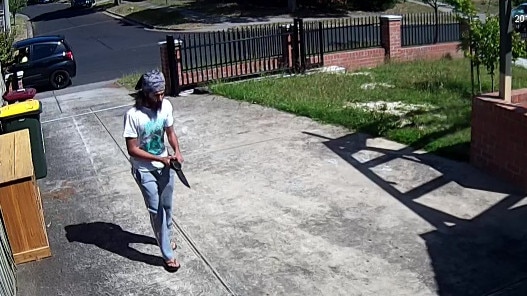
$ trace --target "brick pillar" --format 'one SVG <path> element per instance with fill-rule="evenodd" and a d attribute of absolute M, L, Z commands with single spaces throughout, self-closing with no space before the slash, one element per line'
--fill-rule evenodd
<path fill-rule="evenodd" d="M 400 58 L 402 54 L 401 48 L 402 44 L 401 37 L 401 24 L 402 16 L 398 15 L 383 15 L 380 17 L 381 25 L 381 44 L 384 48 L 386 53 L 385 58 L 387 60 Z"/>
<path fill-rule="evenodd" d="M 160 47 L 161 70 L 165 77 L 166 85 L 166 89 L 169 90 L 171 89 L 171 76 L 169 66 L 169 62 L 167 50 L 167 46 L 166 41 L 164 41 L 157 43 Z M 180 40 L 174 40 L 175 47 L 176 63 L 176 70 L 178 74 L 180 73 L 181 66 L 180 61 L 181 63 L 180 56 L 180 52 L 182 41 Z M 178 76 L 178 81 L 180 81 L 180 74 Z M 173 96 L 178 94 L 167 94 Z"/>

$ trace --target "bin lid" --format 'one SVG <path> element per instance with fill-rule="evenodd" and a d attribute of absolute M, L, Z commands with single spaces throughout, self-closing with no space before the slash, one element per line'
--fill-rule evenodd
<path fill-rule="evenodd" d="M 26 115 L 40 113 L 41 111 L 41 102 L 35 99 L 31 99 L 25 101 L 8 105 L 0 108 L 0 119 L 3 119 L 13 117 L 17 117 L 21 115 Z"/>

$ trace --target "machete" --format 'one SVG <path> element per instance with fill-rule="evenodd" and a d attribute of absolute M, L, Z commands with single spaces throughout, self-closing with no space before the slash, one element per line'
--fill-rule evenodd
<path fill-rule="evenodd" d="M 174 159 L 173 161 L 172 159 L 170 163 L 171 169 L 174 169 L 177 175 L 180 180 L 186 187 L 191 188 L 182 170 L 181 165 L 178 161 Z"/>

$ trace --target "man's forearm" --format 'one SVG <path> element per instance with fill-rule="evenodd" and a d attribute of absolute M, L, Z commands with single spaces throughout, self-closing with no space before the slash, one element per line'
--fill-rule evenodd
<path fill-rule="evenodd" d="M 174 151 L 175 154 L 177 154 L 181 152 L 179 147 L 179 143 L 176 135 L 174 134 L 173 136 L 169 137 L 169 143 Z"/>
<path fill-rule="evenodd" d="M 150 161 L 161 161 L 161 157 L 152 154 L 139 148 L 137 148 L 130 151 L 129 152 L 130 155 L 134 157 L 144 159 Z"/>

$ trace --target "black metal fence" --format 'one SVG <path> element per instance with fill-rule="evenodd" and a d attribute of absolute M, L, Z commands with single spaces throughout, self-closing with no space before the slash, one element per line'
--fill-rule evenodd
<path fill-rule="evenodd" d="M 302 19 L 295 19 L 292 29 L 291 41 L 288 43 L 284 43 L 284 46 L 288 44 L 287 48 L 291 48 L 292 54 L 292 59 L 291 72 L 303 72 L 308 69 L 322 66 L 324 62 L 323 60 L 324 52 L 323 43 L 324 45 L 324 35 L 322 23 L 304 23 Z"/>
<path fill-rule="evenodd" d="M 460 41 L 461 37 L 460 30 L 460 23 L 453 13 L 440 13 L 439 12 L 436 25 L 436 18 L 434 13 L 427 13 L 423 14 L 414 14 L 404 15 L 402 19 L 401 30 L 402 46 L 413 46 L 440 43 Z"/>
<path fill-rule="evenodd" d="M 287 70 L 287 66 L 279 60 L 284 54 L 283 40 L 288 36 L 285 29 L 277 25 L 266 25 L 218 31 L 198 33 L 182 38 L 181 51 L 181 78 L 184 85 L 195 84 L 205 81 L 270 73 Z"/>
<path fill-rule="evenodd" d="M 324 41 L 324 52 L 328 53 L 342 51 L 377 47 L 381 47 L 381 39 L 380 18 L 376 16 L 372 16 L 368 17 L 352 18 L 322 21 Z"/>
<path fill-rule="evenodd" d="M 301 19 L 294 19 L 293 24 L 271 24 L 242 27 L 219 31 L 186 34 L 178 38 L 181 39 L 179 62 L 169 60 L 169 69 L 177 69 L 174 74 L 178 87 L 191 86 L 215 80 L 228 80 L 266 74 L 289 72 L 302 72 L 310 68 L 324 66 L 324 54 L 336 52 L 381 47 L 381 22 L 378 16 L 311 22 L 305 22 Z M 460 25 L 454 15 L 440 13 L 437 27 L 436 20 L 433 14 L 404 15 L 402 20 L 401 29 L 402 46 L 411 46 L 460 41 Z M 167 48 L 168 56 L 174 56 L 173 48 Z M 167 39 L 168 44 L 172 43 Z"/>

